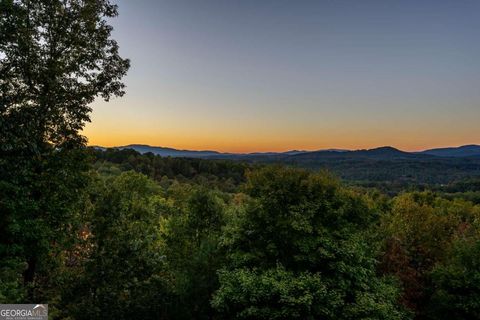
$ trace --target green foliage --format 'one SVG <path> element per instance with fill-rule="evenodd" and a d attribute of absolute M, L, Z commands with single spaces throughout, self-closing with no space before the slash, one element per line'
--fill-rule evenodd
<path fill-rule="evenodd" d="M 453 182 L 445 186 L 440 187 L 435 189 L 444 197 L 452 200 L 455 199 L 463 199 L 472 202 L 476 204 L 480 204 L 480 178 L 470 178 L 468 179 Z"/>
<path fill-rule="evenodd" d="M 69 235 L 76 234 L 81 225 L 80 214 L 83 209 L 85 188 L 88 184 L 86 155 L 83 149 L 86 140 L 79 133 L 89 119 L 90 103 L 100 96 L 106 100 L 123 94 L 122 77 L 126 72 L 130 63 L 118 56 L 118 46 L 110 36 L 112 28 L 106 20 L 117 15 L 116 7 L 105 0 L 87 1 L 50 1 L 6 0 L 0 2 L 0 239 L 0 263 L 2 300 L 32 302 L 55 296 L 55 283 L 60 276 L 65 250 L 70 250 L 77 239 Z"/>
<path fill-rule="evenodd" d="M 22 285 L 22 273 L 25 268 L 21 260 L 19 259 L 10 259 L 12 258 L 2 261 L 2 266 L 0 270 L 0 303 L 21 303 L 25 298 L 25 293 L 24 289 Z"/>
<path fill-rule="evenodd" d="M 466 188 L 472 188 L 480 175 L 480 159 L 475 157 L 453 158 L 419 158 L 413 159 L 401 158 L 381 159 L 343 156 L 341 154 L 336 157 L 315 157 L 311 159 L 307 157 L 276 160 L 282 163 L 315 170 L 328 170 L 339 176 L 343 180 L 367 187 L 375 188 L 391 195 L 395 195 L 403 191 L 423 190 L 452 183 L 465 180 L 470 181 L 471 185 Z"/>
<path fill-rule="evenodd" d="M 394 199 L 391 213 L 383 217 L 382 232 L 386 240 L 382 258 L 381 271 L 386 274 L 396 275 L 402 282 L 404 290 L 402 300 L 403 304 L 415 311 L 419 315 L 424 316 L 426 307 L 431 296 L 431 273 L 434 268 L 450 258 L 451 249 L 456 239 L 468 230 L 476 229 L 475 222 L 480 216 L 480 208 L 462 200 L 457 199 L 452 201 L 441 198 L 432 193 L 425 192 L 421 193 L 407 193 L 399 196 Z"/>
<path fill-rule="evenodd" d="M 126 172 L 115 178 L 100 182 L 99 192 L 94 199 L 94 208 L 85 241 L 83 271 L 73 278 L 68 292 L 64 293 L 64 301 L 67 312 L 77 319 L 102 319 L 106 316 L 120 319 L 154 319 L 161 318 L 168 303 L 169 278 L 165 272 L 165 256 L 162 250 L 159 227 L 160 218 L 164 213 L 165 203 L 158 193 L 159 188 L 145 176 L 131 172 Z"/>
<path fill-rule="evenodd" d="M 341 297 L 336 296 L 336 292 L 329 292 L 326 284 L 319 273 L 313 274 L 306 272 L 295 274 L 286 270 L 280 265 L 262 272 L 245 268 L 228 271 L 224 270 L 220 272 L 220 280 L 222 287 L 211 302 L 222 314 L 230 314 L 240 319 L 314 319 L 312 315 L 334 316 L 330 307 L 341 304 Z"/>
<path fill-rule="evenodd" d="M 430 275 L 432 284 L 430 289 L 431 293 L 431 298 L 428 305 L 426 314 L 432 319 L 480 319 L 480 236 L 478 228 L 470 228 L 465 230 L 453 243 L 445 261 L 435 266 Z"/>
<path fill-rule="evenodd" d="M 175 280 L 175 292 L 176 298 L 173 309 L 174 319 L 209 319 L 213 313 L 209 301 L 218 284 L 216 272 L 223 265 L 224 257 L 218 245 L 222 227 L 224 223 L 224 202 L 218 195 L 213 192 L 201 188 L 192 190 L 184 204 L 177 203 L 176 207 L 180 209 L 165 218 L 162 224 L 165 252 L 169 269 Z"/>
<path fill-rule="evenodd" d="M 108 149 L 104 151 L 91 149 L 91 152 L 97 160 L 96 167 L 102 170 L 107 170 L 114 164 L 118 165 L 117 168 L 123 171 L 133 170 L 144 174 L 158 182 L 167 190 L 175 181 L 183 183 L 194 184 L 200 185 L 207 188 L 221 190 L 225 192 L 235 192 L 240 184 L 245 181 L 244 177 L 244 173 L 248 165 L 244 163 L 227 160 L 211 160 L 188 158 L 177 158 L 156 156 L 150 153 L 142 155 L 131 149 Z"/>
<path fill-rule="evenodd" d="M 13 262 L 15 272 L 21 276 L 15 276 L 19 291 L 22 286 L 23 290 L 19 297 L 24 297 L 24 301 L 38 300 L 47 295 L 49 290 L 55 286 L 54 281 L 58 269 L 64 263 L 62 255 L 63 250 L 72 246 L 75 240 L 68 235 L 75 232 L 80 226 L 80 214 L 84 204 L 85 188 L 88 184 L 89 177 L 82 171 L 87 169 L 85 154 L 81 151 L 69 150 L 60 150 L 48 155 L 44 155 L 18 162 L 14 162 L 15 158 L 4 158 L 3 165 L 0 169 L 1 180 L 0 185 L 0 208 L 1 214 L 0 237 L 0 269 L 6 268 L 10 269 Z M 3 276 L 0 282 L 4 280 Z"/>
<path fill-rule="evenodd" d="M 231 314 L 228 318 L 245 319 L 403 319 L 407 317 L 396 308 L 393 298 L 398 294 L 394 286 L 386 282 L 377 282 L 371 286 L 377 285 L 374 293 L 366 291 L 357 293 L 354 304 L 346 305 L 343 293 L 338 290 L 331 290 L 334 285 L 328 277 L 324 277 L 320 272 L 314 274 L 307 272 L 296 273 L 287 271 L 281 265 L 263 272 L 241 268 L 232 272 L 220 271 L 220 280 L 223 285 L 221 289 L 215 296 L 212 303 L 223 314 Z"/>
<path fill-rule="evenodd" d="M 294 169 L 269 167 L 249 174 L 245 190 L 252 199 L 247 200 L 242 209 L 227 227 L 223 241 L 230 264 L 220 272 L 220 287 L 213 299 L 213 306 L 226 318 L 256 318 L 258 311 L 260 318 L 289 319 L 293 318 L 318 319 L 401 319 L 406 316 L 395 305 L 397 293 L 394 287 L 376 276 L 374 253 L 366 244 L 365 230 L 369 228 L 375 217 L 362 198 L 344 189 L 330 177 Z"/>

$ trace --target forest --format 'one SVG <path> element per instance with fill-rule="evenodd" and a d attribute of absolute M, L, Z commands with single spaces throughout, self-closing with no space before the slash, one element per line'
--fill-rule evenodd
<path fill-rule="evenodd" d="M 118 14 L 117 7 L 106 0 L 78 1 L 47 1 L 7 0 L 0 3 L 0 304 L 48 303 L 49 319 L 437 319 L 480 319 L 480 226 L 479 181 L 469 176 L 446 184 L 401 185 L 390 192 L 387 184 L 379 188 L 376 182 L 349 180 L 328 171 L 287 164 L 163 157 L 126 150 L 89 148 L 81 130 L 90 119 L 91 103 L 96 99 L 108 100 L 126 93 L 122 77 L 128 72 L 130 60 L 120 57 L 118 43 L 111 38 L 112 27 L 107 22 Z"/>
<path fill-rule="evenodd" d="M 344 184 L 330 173 L 269 164 L 253 165 L 235 161 L 161 157 L 150 154 L 142 155 L 132 150 L 109 150 L 82 149 L 86 170 L 73 181 L 60 180 L 44 182 L 43 192 L 49 193 L 48 202 L 34 204 L 18 196 L 8 204 L 17 206 L 15 215 L 8 217 L 16 223 L 3 224 L 2 251 L 0 302 L 49 301 L 51 319 L 437 319 L 474 319 L 479 317 L 480 206 L 464 199 L 462 191 L 471 190 L 472 182 L 449 186 L 450 193 L 435 191 L 404 191 L 392 197 L 375 189 Z M 33 206 L 41 206 L 55 214 L 33 217 L 26 211 Z M 37 262 L 32 281 L 27 281 L 28 259 L 33 256 Z M 66 183 L 79 186 L 83 187 L 59 189 Z M 3 197 L 2 206 L 8 205 Z"/>

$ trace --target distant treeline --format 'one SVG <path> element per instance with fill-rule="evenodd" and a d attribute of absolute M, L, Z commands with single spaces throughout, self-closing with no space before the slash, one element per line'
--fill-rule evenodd
<path fill-rule="evenodd" d="M 473 176 L 480 177 L 480 159 L 476 158 L 447 158 L 425 159 L 395 159 L 387 160 L 365 159 L 340 159 L 332 160 L 319 158 L 313 161 L 299 161 L 288 163 L 297 166 L 318 170 L 319 169 L 327 169 L 335 173 L 343 179 L 351 181 L 377 182 L 378 183 L 390 181 L 394 181 L 403 185 L 423 185 L 446 184 L 456 181 L 467 179 Z"/>
<path fill-rule="evenodd" d="M 103 151 L 99 149 L 88 148 L 94 157 L 96 170 L 107 172 L 110 170 L 119 170 L 124 171 L 133 170 L 137 172 L 142 173 L 154 180 L 165 186 L 169 186 L 173 181 L 194 183 L 209 187 L 217 188 L 223 191 L 234 191 L 241 183 L 245 181 L 245 172 L 247 169 L 260 166 L 238 161 L 226 160 L 210 160 L 194 158 L 170 157 L 163 157 L 155 155 L 151 153 L 141 154 L 131 149 L 107 149 Z M 117 165 L 112 168 L 111 164 Z"/>
<path fill-rule="evenodd" d="M 124 171 L 131 170 L 142 173 L 159 182 L 163 185 L 170 185 L 174 180 L 199 184 L 210 187 L 218 188 L 223 191 L 234 191 L 245 179 L 244 174 L 246 170 L 262 167 L 270 163 L 283 164 L 315 170 L 328 170 L 349 185 L 379 190 L 390 195 L 396 195 L 403 191 L 412 191 L 435 190 L 451 198 L 460 197 L 480 204 L 480 176 L 475 159 L 461 159 L 455 158 L 427 160 L 415 160 L 401 159 L 383 160 L 361 159 L 342 161 L 334 161 L 307 163 L 284 163 L 276 161 L 228 160 L 210 160 L 194 158 L 170 157 L 161 157 L 151 153 L 141 154 L 131 149 L 117 149 L 113 148 L 104 150 L 89 148 L 96 162 L 95 166 L 99 171 L 118 170 Z M 112 169 L 111 164 L 117 165 Z"/>

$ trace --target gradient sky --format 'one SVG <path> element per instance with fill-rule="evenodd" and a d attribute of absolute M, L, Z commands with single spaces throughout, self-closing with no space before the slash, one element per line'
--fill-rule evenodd
<path fill-rule="evenodd" d="M 406 150 L 480 143 L 480 0 L 411 1 L 407 0 L 350 1 L 336 0 L 301 1 L 289 0 L 170 0 L 119 0 L 120 16 L 113 21 L 115 39 L 119 42 L 122 55 L 131 59 L 132 66 L 126 79 L 127 94 L 108 103 L 98 101 L 93 104 L 92 123 L 88 124 L 84 132 L 92 145 L 115 146 L 137 143 L 188 149 L 212 149 L 231 152 L 280 151 L 295 149 L 351 148 L 355 149 L 391 145 Z"/>

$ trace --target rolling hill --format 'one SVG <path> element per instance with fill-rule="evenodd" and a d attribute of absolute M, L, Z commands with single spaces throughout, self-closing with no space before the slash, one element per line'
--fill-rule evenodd
<path fill-rule="evenodd" d="M 372 159 L 383 160 L 406 159 L 428 159 L 434 157 L 453 157 L 457 158 L 466 157 L 480 157 L 480 145 L 468 145 L 457 147 L 453 147 L 433 149 L 417 152 L 408 152 L 400 150 L 390 146 L 386 146 L 370 149 L 353 150 L 333 149 L 310 151 L 294 150 L 283 152 L 266 152 L 244 153 L 225 153 L 209 150 L 183 150 L 166 147 L 152 146 L 140 144 L 132 144 L 130 145 L 115 147 L 117 149 L 132 149 L 140 153 L 151 153 L 165 157 L 183 157 L 196 158 L 219 159 L 258 160 L 284 160 L 293 161 L 331 159 Z M 96 146 L 95 148 L 105 150 L 105 147 Z"/>
<path fill-rule="evenodd" d="M 455 147 L 439 148 L 426 150 L 421 152 L 421 154 L 425 154 L 443 157 L 461 157 L 480 156 L 480 145 L 463 145 L 465 146 Z"/>

